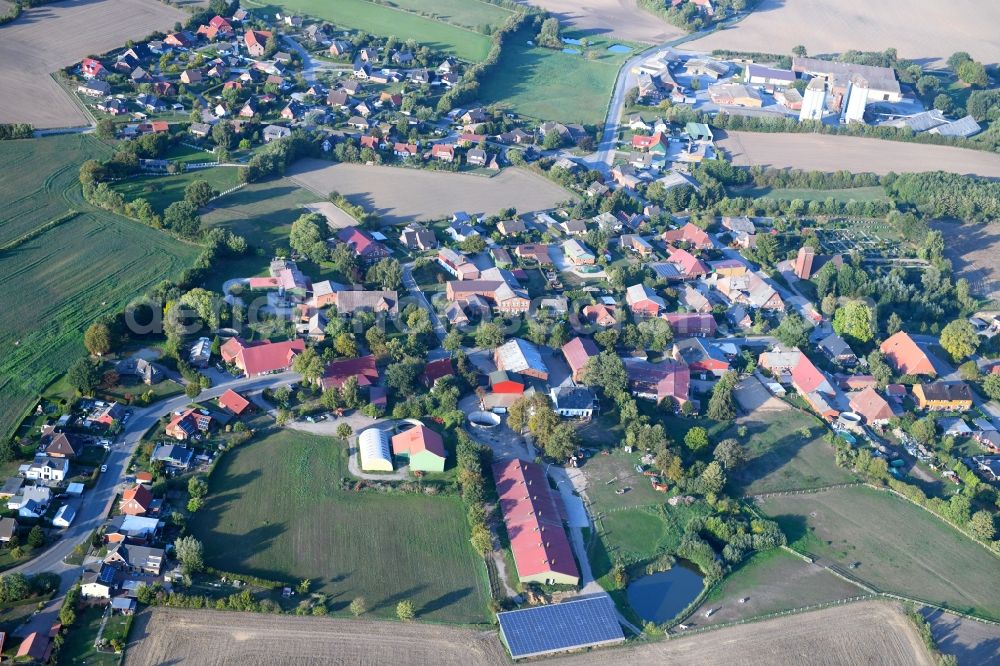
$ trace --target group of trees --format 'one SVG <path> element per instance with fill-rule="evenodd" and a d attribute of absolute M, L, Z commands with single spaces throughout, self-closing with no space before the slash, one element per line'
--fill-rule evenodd
<path fill-rule="evenodd" d="M 577 442 L 576 430 L 572 424 L 564 421 L 553 409 L 548 396 L 538 393 L 530 397 L 522 396 L 508 410 L 508 426 L 517 433 L 529 432 L 547 456 L 556 460 L 565 461 L 576 450 Z"/>

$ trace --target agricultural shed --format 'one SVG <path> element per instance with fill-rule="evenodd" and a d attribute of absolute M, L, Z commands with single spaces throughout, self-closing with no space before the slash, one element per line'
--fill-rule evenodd
<path fill-rule="evenodd" d="M 392 437 L 392 448 L 395 455 L 408 459 L 410 469 L 414 471 L 435 472 L 443 472 L 447 455 L 443 441 L 440 435 L 422 424 L 418 423 L 412 427 Z"/>
<path fill-rule="evenodd" d="M 613 602 L 606 593 L 595 596 L 575 599 L 564 602 L 499 613 L 498 618 L 502 638 L 507 646 L 513 659 L 533 657 L 559 652 L 621 643 L 625 640 Z"/>
<path fill-rule="evenodd" d="M 369 428 L 361 433 L 358 438 L 358 446 L 361 468 L 365 471 L 379 471 L 392 472 L 393 468 L 388 433 L 378 428 Z"/>

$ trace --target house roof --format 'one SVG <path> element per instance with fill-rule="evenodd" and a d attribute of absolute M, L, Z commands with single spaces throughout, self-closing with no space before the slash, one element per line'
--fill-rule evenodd
<path fill-rule="evenodd" d="M 585 367 L 590 358 L 597 356 L 600 352 L 593 340 L 589 338 L 578 337 L 573 338 L 562 346 L 561 350 L 574 374 Z"/>
<path fill-rule="evenodd" d="M 83 449 L 83 442 L 76 435 L 59 432 L 48 435 L 42 440 L 48 442 L 44 452 L 50 455 L 59 455 L 69 457 L 77 456 Z"/>
<path fill-rule="evenodd" d="M 446 458 L 447 456 L 442 438 L 438 433 L 421 424 L 411 428 L 392 437 L 392 450 L 395 455 L 403 454 L 414 455 L 426 451 L 440 458 Z"/>
<path fill-rule="evenodd" d="M 645 301 L 653 302 L 660 308 L 664 308 L 665 302 L 652 289 L 641 283 L 627 287 L 626 293 L 626 301 L 630 307 Z"/>
<path fill-rule="evenodd" d="M 683 275 L 690 277 L 708 274 L 709 270 L 708 266 L 703 262 L 685 250 L 678 248 L 668 247 L 669 258 L 668 261 L 676 266 Z"/>
<path fill-rule="evenodd" d="M 580 386 L 559 386 L 551 389 L 550 394 L 556 409 L 567 409 L 571 410 L 592 409 L 596 399 L 595 394 L 589 388 Z"/>
<path fill-rule="evenodd" d="M 522 372 L 526 370 L 532 370 L 548 374 L 548 369 L 537 347 L 522 338 L 514 338 L 496 349 L 497 366 L 501 369 L 516 372 Z"/>
<path fill-rule="evenodd" d="M 556 572 L 572 577 L 580 577 L 570 544 L 562 524 L 563 511 L 558 503 L 558 498 L 551 492 L 544 472 L 539 465 L 515 459 L 496 464 L 493 471 L 500 505 L 510 540 L 511 548 L 519 575 L 523 578 L 549 572 Z"/>
<path fill-rule="evenodd" d="M 304 340 L 298 339 L 280 342 L 271 342 L 265 341 L 249 343 L 239 338 L 231 338 L 221 348 L 222 357 L 227 362 L 240 362 L 247 375 L 252 377 L 261 374 L 287 369 L 290 365 L 293 357 L 305 349 Z"/>
<path fill-rule="evenodd" d="M 343 290 L 336 293 L 335 300 L 338 312 L 342 314 L 350 314 L 360 310 L 370 310 L 374 312 L 385 312 L 395 316 L 398 310 L 398 296 L 396 290 Z"/>
<path fill-rule="evenodd" d="M 972 401 L 972 393 L 969 385 L 964 382 L 958 381 L 938 381 L 918 385 L 926 400 L 943 401 Z"/>
<path fill-rule="evenodd" d="M 793 384 L 799 392 L 804 394 L 808 393 L 817 392 L 828 394 L 833 394 L 834 390 L 828 379 L 803 353 L 799 352 L 798 362 L 791 369 L 791 375 Z"/>
<path fill-rule="evenodd" d="M 707 233 L 692 223 L 689 222 L 679 229 L 666 231 L 662 236 L 663 240 L 669 243 L 685 242 L 690 244 L 697 248 L 709 248 L 713 247 L 713 242 Z"/>
<path fill-rule="evenodd" d="M 372 354 L 358 358 L 334 360 L 327 364 L 323 375 L 319 381 L 321 387 L 325 389 L 333 387 L 340 387 L 349 377 L 356 377 L 360 387 L 371 386 L 378 381 L 379 375 L 376 367 L 375 358 Z"/>
<path fill-rule="evenodd" d="M 355 252 L 360 257 L 377 256 L 382 254 L 386 254 L 386 249 L 366 232 L 353 226 L 349 226 L 342 229 L 337 233 L 337 237 L 340 242 L 347 243 Z"/>
<path fill-rule="evenodd" d="M 242 414 L 251 403 L 245 398 L 232 389 L 227 389 L 218 400 L 220 406 L 238 415 Z"/>
<path fill-rule="evenodd" d="M 636 358 L 627 358 L 622 360 L 626 370 L 628 382 L 633 389 L 644 393 L 648 392 L 656 394 L 658 399 L 670 396 L 682 401 L 687 400 L 690 382 L 690 371 L 687 365 L 672 361 L 666 361 L 655 363 Z"/>
<path fill-rule="evenodd" d="M 438 379 L 454 374 L 451 358 L 444 358 L 428 362 L 425 366 L 423 376 L 425 383 L 431 385 Z"/>
<path fill-rule="evenodd" d="M 663 316 L 670 324 L 676 335 L 681 336 L 699 334 L 707 335 L 711 336 L 715 334 L 717 326 L 714 316 L 709 313 L 669 313 Z"/>
<path fill-rule="evenodd" d="M 932 375 L 936 374 L 933 364 L 928 356 L 906 332 L 901 330 L 884 341 L 880 346 L 880 350 L 885 356 L 887 361 L 901 374 L 918 375 Z"/>
<path fill-rule="evenodd" d="M 854 412 L 860 414 L 868 424 L 876 421 L 887 420 L 893 416 L 893 412 L 887 401 L 872 387 L 868 387 L 851 395 L 849 402 L 850 409 Z"/>

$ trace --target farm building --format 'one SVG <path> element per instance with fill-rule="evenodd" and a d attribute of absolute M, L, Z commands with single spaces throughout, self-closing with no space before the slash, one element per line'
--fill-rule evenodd
<path fill-rule="evenodd" d="M 796 79 L 795 73 L 789 70 L 777 69 L 755 64 L 749 64 L 744 71 L 744 82 L 753 85 L 770 85 L 784 87 L 792 85 Z"/>
<path fill-rule="evenodd" d="M 434 472 L 443 472 L 447 455 L 443 441 L 440 435 L 422 424 L 418 423 L 412 427 L 392 437 L 392 450 L 394 455 L 408 460 L 411 471 Z"/>
<path fill-rule="evenodd" d="M 389 472 L 393 471 L 393 467 L 388 433 L 378 428 L 369 428 L 361 433 L 358 438 L 358 449 L 361 468 L 365 471 L 378 471 Z"/>
<path fill-rule="evenodd" d="M 579 575 L 570 544 L 560 517 L 564 509 L 558 506 L 559 497 L 552 494 L 542 467 L 534 463 L 514 459 L 494 464 L 494 476 L 501 509 L 510 541 L 519 579 L 523 582 L 578 585 Z"/>
<path fill-rule="evenodd" d="M 502 612 L 497 615 L 501 636 L 513 659 L 536 657 L 557 652 L 582 649 L 621 643 L 625 640 L 618 618 L 614 603 L 607 594 L 581 598 L 571 599 L 564 602 Z"/>
<path fill-rule="evenodd" d="M 581 382 L 585 371 L 586 365 L 591 358 L 599 355 L 599 350 L 591 338 L 583 338 L 578 336 L 573 338 L 562 346 L 561 350 L 572 371 L 572 379 L 576 382 Z"/>
<path fill-rule="evenodd" d="M 494 353 L 494 360 L 498 369 L 522 374 L 544 380 L 548 380 L 548 369 L 538 349 L 528 341 L 518 338 L 514 338 L 496 349 Z"/>
<path fill-rule="evenodd" d="M 899 331 L 884 341 L 880 346 L 880 350 L 885 356 L 886 360 L 898 374 L 917 375 L 935 375 L 936 371 L 930 358 L 906 332 Z"/>

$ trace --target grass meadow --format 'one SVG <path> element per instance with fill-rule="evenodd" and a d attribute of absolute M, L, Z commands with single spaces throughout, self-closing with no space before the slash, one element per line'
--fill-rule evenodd
<path fill-rule="evenodd" d="M 598 125 L 604 121 L 619 69 L 630 54 L 609 54 L 606 48 L 617 42 L 606 41 L 600 38 L 588 37 L 590 44 L 587 54 L 571 54 L 557 50 L 528 45 L 534 38 L 531 29 L 519 31 L 507 40 L 498 64 L 484 80 L 480 88 L 480 97 L 483 102 L 500 104 L 520 114 L 539 119 L 581 124 Z M 582 36 L 572 33 L 566 33 L 567 38 Z"/>
<path fill-rule="evenodd" d="M 216 191 L 223 192 L 239 184 L 239 167 L 212 167 L 168 175 L 145 175 L 135 176 L 114 184 L 114 189 L 119 192 L 128 200 L 141 197 L 146 199 L 156 211 L 162 213 L 172 202 L 184 200 L 185 189 L 190 183 L 200 180 L 207 181 Z"/>
<path fill-rule="evenodd" d="M 217 568 L 281 580 L 313 579 L 316 590 L 329 595 L 334 610 L 345 610 L 353 598 L 363 595 L 374 615 L 393 617 L 398 600 L 411 599 L 420 618 L 445 622 L 486 623 L 489 592 L 484 564 L 471 547 L 464 507 L 458 498 L 405 494 L 358 493 L 340 490 L 340 479 L 346 472 L 346 449 L 341 440 L 288 430 L 275 430 L 227 455 L 211 476 L 208 505 L 191 520 L 191 529 L 206 545 L 207 562 Z"/>
<path fill-rule="evenodd" d="M 489 36 L 476 30 L 476 26 L 484 25 L 497 26 L 507 18 L 509 11 L 479 0 L 399 0 L 391 6 L 364 0 L 281 0 L 265 4 L 268 8 L 301 13 L 331 22 L 337 25 L 378 35 L 393 35 L 402 40 L 412 39 L 432 49 L 448 53 L 467 61 L 476 62 L 485 59 L 491 45 Z M 255 2 L 252 7 L 266 6 Z M 465 24 L 474 22 L 472 28 Z"/>
<path fill-rule="evenodd" d="M 0 142 L 0 169 L 6 176 L 0 184 L 0 198 L 7 203 L 0 212 L 0 323 L 0 346 L 7 351 L 0 358 L 0 436 L 8 436 L 42 391 L 84 353 L 81 333 L 98 317 L 117 310 L 165 278 L 176 275 L 192 263 L 200 248 L 180 242 L 158 231 L 91 207 L 83 201 L 77 177 L 78 167 L 85 159 L 107 155 L 107 147 L 88 135 L 65 135 L 38 139 Z"/>
<path fill-rule="evenodd" d="M 778 522 L 793 548 L 818 558 L 821 564 L 835 564 L 845 569 L 854 564 L 851 574 L 880 590 L 925 600 L 951 608 L 1000 621 L 1000 560 L 974 541 L 929 512 L 889 493 L 861 486 L 796 495 L 768 497 L 758 502 L 760 509 Z"/>

